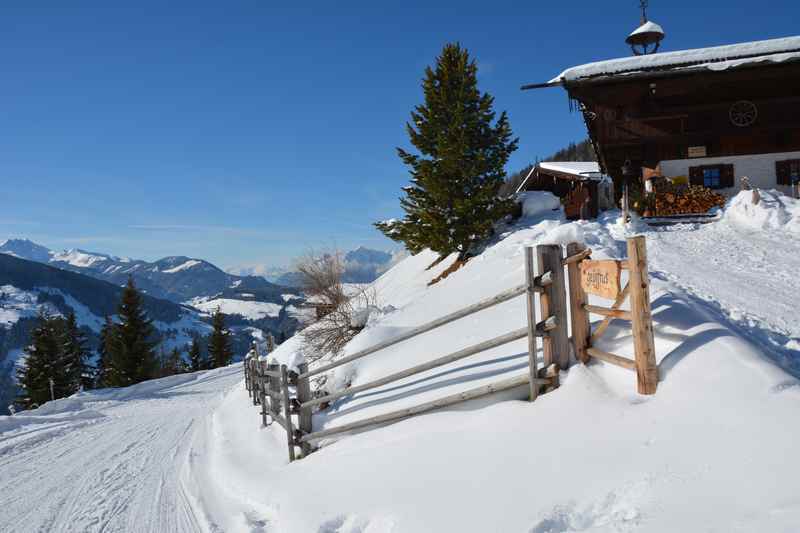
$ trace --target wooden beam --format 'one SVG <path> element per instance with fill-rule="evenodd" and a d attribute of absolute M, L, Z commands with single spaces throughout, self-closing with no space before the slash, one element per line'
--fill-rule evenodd
<path fill-rule="evenodd" d="M 282 402 L 284 410 L 284 415 L 285 423 L 284 428 L 287 434 L 288 454 L 290 463 L 295 460 L 294 439 L 290 407 L 289 394 L 289 382 L 287 369 L 287 365 L 281 365 L 281 390 L 283 398 Z"/>
<path fill-rule="evenodd" d="M 595 344 L 609 326 L 614 317 L 609 316 L 603 319 L 592 334 L 589 341 L 590 345 Z M 627 283 L 614 302 L 611 307 L 613 310 L 619 308 L 628 296 L 629 292 L 630 283 Z M 623 265 L 627 265 L 627 262 L 623 262 Z"/>
<path fill-rule="evenodd" d="M 448 396 L 412 407 L 399 410 L 358 421 L 304 435 L 300 438 L 300 442 L 306 442 L 356 430 L 406 419 L 446 407 L 486 396 L 492 394 L 522 386 L 527 385 L 531 379 L 529 373 L 524 374 Z M 552 383 L 550 379 L 535 378 L 536 385 L 548 385 Z"/>
<path fill-rule="evenodd" d="M 536 329 L 535 294 L 534 290 L 535 282 L 533 247 L 525 247 L 525 267 L 526 283 L 528 288 L 526 296 L 527 318 L 528 357 L 529 367 L 529 382 L 530 386 L 529 395 L 529 401 L 534 402 L 538 395 L 539 386 L 535 384 L 535 380 L 538 376 Z"/>
<path fill-rule="evenodd" d="M 646 241 L 644 235 L 627 239 L 627 243 L 630 271 L 630 286 L 632 322 L 636 360 L 637 381 L 639 394 L 655 394 L 659 379 L 656 361 L 649 291 L 649 280 L 646 250 Z"/>
<path fill-rule="evenodd" d="M 542 317 L 555 316 L 559 326 L 543 339 L 543 355 L 545 368 L 554 362 L 562 369 L 567 369 L 569 365 L 569 341 L 567 331 L 566 293 L 564 271 L 562 264 L 563 257 L 561 245 L 537 245 L 537 257 L 540 270 L 544 272 L 551 272 L 553 281 L 540 296 L 540 304 Z"/>
<path fill-rule="evenodd" d="M 303 408 L 330 402 L 346 396 L 351 396 L 361 392 L 379 387 L 465 358 L 519 339 L 525 338 L 528 334 L 528 328 L 521 328 L 501 336 L 491 339 L 424 363 L 360 385 L 355 386 L 330 394 L 303 402 L 300 406 Z"/>
<path fill-rule="evenodd" d="M 570 243 L 567 248 L 567 252 L 568 256 L 562 262 L 562 266 L 567 266 L 573 263 L 577 263 L 584 260 L 590 258 L 592 251 L 590 248 L 585 248 L 582 244 L 576 243 Z M 581 250 L 579 251 L 570 252 L 570 249 L 575 250 Z"/>
<path fill-rule="evenodd" d="M 603 316 L 621 319 L 631 320 L 632 318 L 631 312 L 623 310 L 615 309 L 592 305 L 584 305 L 584 308 L 587 312 L 601 315 Z"/>
<path fill-rule="evenodd" d="M 570 296 L 570 304 L 573 348 L 576 358 L 584 364 L 588 363 L 588 355 L 585 349 L 588 347 L 591 328 L 588 314 L 584 308 L 588 300 L 585 292 L 582 287 L 580 268 L 580 261 L 588 257 L 592 251 L 580 243 L 569 243 L 567 247 L 568 258 L 564 261 L 567 265 Z M 571 260 L 577 256 L 582 258 L 577 260 Z"/>
<path fill-rule="evenodd" d="M 527 291 L 527 285 L 523 284 L 486 299 L 422 325 L 412 329 L 398 336 L 347 356 L 303 373 L 298 377 L 305 378 L 319 374 L 361 358 L 416 336 L 427 332 L 457 320 L 512 299 L 523 294 Z"/>
<path fill-rule="evenodd" d="M 590 356 L 611 364 L 635 371 L 636 369 L 636 361 L 611 353 L 603 351 L 593 347 L 587 348 L 587 352 Z"/>
<path fill-rule="evenodd" d="M 311 406 L 303 407 L 302 404 L 313 398 L 312 396 L 309 378 L 298 379 L 296 387 L 297 393 L 297 401 L 301 404 L 299 415 L 298 427 L 301 432 L 305 433 L 309 433 L 313 432 L 313 414 Z M 314 450 L 310 443 L 302 443 L 301 448 L 304 458 Z M 308 368 L 308 363 L 302 363 L 298 365 L 298 369 L 301 374 L 307 372 Z"/>

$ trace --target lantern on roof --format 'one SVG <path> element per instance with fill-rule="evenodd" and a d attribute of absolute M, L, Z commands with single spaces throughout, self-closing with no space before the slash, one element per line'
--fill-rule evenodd
<path fill-rule="evenodd" d="M 632 50 L 635 55 L 644 55 L 654 53 L 658 51 L 660 43 L 664 38 L 665 34 L 661 26 L 647 19 L 646 10 L 648 4 L 647 0 L 640 0 L 640 6 L 642 14 L 640 26 L 631 33 L 626 39 L 626 43 L 629 44 Z"/>

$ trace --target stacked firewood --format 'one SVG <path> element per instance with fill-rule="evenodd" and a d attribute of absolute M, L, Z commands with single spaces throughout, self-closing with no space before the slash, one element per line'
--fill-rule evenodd
<path fill-rule="evenodd" d="M 659 185 L 651 196 L 647 216 L 661 216 L 687 214 L 696 214 L 705 213 L 715 207 L 723 207 L 725 203 L 725 197 L 705 187 L 696 185 L 677 185 L 669 183 Z"/>

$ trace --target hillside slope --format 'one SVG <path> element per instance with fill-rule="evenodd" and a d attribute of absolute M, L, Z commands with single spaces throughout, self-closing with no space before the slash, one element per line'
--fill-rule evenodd
<path fill-rule="evenodd" d="M 744 230 L 724 217 L 714 228 L 644 229 L 651 255 L 651 287 L 660 382 L 656 396 L 642 397 L 635 392 L 635 376 L 628 371 L 597 362 L 561 373 L 562 386 L 533 404 L 523 401 L 525 389 L 323 443 L 322 449 L 292 465 L 286 462 L 286 433 L 276 424 L 263 429 L 234 366 L 207 376 L 200 373 L 197 387 L 155 381 L 147 395 L 118 391 L 112 401 L 97 392 L 0 421 L 0 446 L 10 443 L 6 453 L 0 453 L 0 478 L 22 477 L 39 498 L 26 502 L 13 489 L 0 490 L 0 528 L 24 523 L 70 531 L 71 516 L 84 531 L 118 530 L 148 512 L 139 529 L 154 530 L 160 522 L 177 531 L 265 531 L 334 533 L 599 531 L 794 531 L 800 522 L 800 464 L 794 458 L 799 429 L 800 381 L 790 373 L 799 355 L 787 330 L 787 342 L 765 353 L 761 340 L 723 311 L 739 283 L 704 285 L 710 291 L 706 300 L 699 289 L 702 279 L 710 277 L 694 264 L 686 266 L 679 260 L 685 250 L 662 238 L 705 240 L 705 248 L 724 237 L 732 254 L 738 241 L 757 242 L 750 227 Z M 560 212 L 542 212 L 508 228 L 477 257 L 447 279 L 428 288 L 427 283 L 449 265 L 447 261 L 427 270 L 434 257 L 423 252 L 396 265 L 373 285 L 385 311 L 347 346 L 348 353 L 515 285 L 523 280 L 523 246 L 585 240 L 595 250 L 595 257 L 622 257 L 626 232 L 610 216 L 593 222 L 565 222 Z M 499 379 L 524 370 L 527 356 L 524 342 L 507 345 L 353 398 L 348 396 L 314 417 L 315 428 L 330 427 Z M 332 386 L 358 384 L 525 325 L 522 298 L 498 306 L 345 367 L 330 377 Z M 104 423 L 108 434 L 115 434 L 128 445 L 109 448 L 93 457 L 98 465 L 84 475 L 70 473 L 71 455 L 66 452 L 92 425 Z M 616 322 L 601 347 L 624 355 L 632 355 L 633 347 L 628 324 Z M 762 248 L 777 280 L 797 267 L 793 258 Z M 138 411 L 148 420 L 139 432 L 113 422 L 116 413 Z M 289 339 L 273 355 L 287 364 L 297 359 L 300 339 Z M 62 485 L 78 487 L 81 493 L 92 492 L 82 487 L 108 486 L 88 501 L 67 497 Z M 780 305 L 762 319 L 750 318 L 763 332 L 779 325 Z M 40 442 L 34 424 L 52 429 L 45 453 L 35 454 Z M 204 416 L 186 411 L 195 394 L 209 408 Z M 141 464 L 145 474 L 128 478 L 124 486 L 113 483 L 120 475 Z M 157 436 L 163 431 L 174 444 L 164 447 Z M 177 427 L 186 430 L 179 444 L 173 439 Z M 685 263 L 701 261 L 702 255 L 684 256 Z M 676 265 L 674 271 L 661 270 L 663 264 Z M 120 495 L 131 494 L 129 506 Z"/>

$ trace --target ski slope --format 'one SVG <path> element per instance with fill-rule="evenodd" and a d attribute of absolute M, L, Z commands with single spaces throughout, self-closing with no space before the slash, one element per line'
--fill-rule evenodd
<path fill-rule="evenodd" d="M 13 417 L 0 417 L 0 532 L 118 531 L 201 531 L 202 527 L 181 476 L 187 463 L 194 436 L 230 389 L 239 383 L 241 369 L 239 365 L 228 368 L 155 380 L 123 389 L 96 391 L 49 403 L 28 415 L 23 413 Z"/>
<path fill-rule="evenodd" d="M 633 373 L 598 362 L 561 372 L 562 387 L 529 405 L 524 388 L 486 399 L 369 431 L 326 440 L 312 456 L 288 465 L 285 432 L 276 425 L 264 428 L 242 385 L 240 365 L 208 372 L 162 379 L 125 389 L 87 393 L 11 417 L 0 417 L 0 531 L 178 531 L 299 533 L 506 532 L 532 533 L 649 531 L 795 532 L 800 521 L 800 463 L 796 461 L 800 405 L 798 334 L 790 305 L 796 295 L 797 237 L 790 231 L 792 216 L 766 231 L 751 205 L 730 206 L 718 224 L 665 228 L 633 227 L 647 234 L 652 281 L 651 292 L 660 383 L 656 396 L 638 396 Z M 401 261 L 372 285 L 383 309 L 345 349 L 350 353 L 522 282 L 524 245 L 582 240 L 595 250 L 594 257 L 624 257 L 626 229 L 616 224 L 614 212 L 596 221 L 566 222 L 559 211 L 529 209 L 530 216 L 501 232 L 483 253 L 437 285 L 427 286 L 450 262 L 428 269 L 435 256 L 425 252 Z M 331 427 L 470 388 L 526 370 L 526 342 L 521 340 L 355 397 L 345 397 L 314 417 L 315 428 Z M 362 383 L 525 325 L 525 307 L 521 297 L 345 366 L 330 374 L 329 388 Z M 630 329 L 624 322 L 614 322 L 599 347 L 632 357 Z M 282 362 L 294 365 L 303 350 L 295 337 L 272 354 Z"/>

